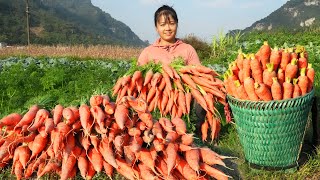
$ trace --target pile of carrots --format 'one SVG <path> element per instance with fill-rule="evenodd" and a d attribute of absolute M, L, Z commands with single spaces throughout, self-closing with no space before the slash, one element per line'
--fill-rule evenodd
<path fill-rule="evenodd" d="M 213 165 L 227 166 L 222 160 L 229 157 L 219 155 L 207 147 L 197 147 L 193 142 L 193 135 L 187 133 L 185 121 L 176 116 L 170 120 L 164 117 L 154 120 L 148 109 L 148 104 L 144 99 L 131 96 L 124 96 L 116 103 L 111 101 L 107 95 L 94 95 L 89 99 L 89 104 L 83 103 L 78 107 L 72 106 L 64 107 L 58 103 L 51 111 L 34 104 L 25 114 L 11 113 L 0 120 L 1 133 L 0 138 L 0 164 L 2 168 L 12 164 L 12 172 L 18 179 L 35 177 L 39 178 L 46 174 L 55 173 L 62 179 L 74 178 L 79 173 L 85 179 L 92 179 L 96 173 L 104 172 L 111 178 L 115 170 L 128 179 L 208 179 L 212 177 L 219 179 L 229 179 L 227 175 L 216 169 Z"/>
<path fill-rule="evenodd" d="M 201 65 L 190 65 L 186 66 L 179 62 L 178 58 L 174 63 L 168 64 L 157 64 L 151 63 L 141 66 L 132 68 L 133 70 L 118 79 L 113 89 L 113 96 L 117 95 L 117 103 L 123 96 L 132 96 L 137 98 L 144 99 L 147 103 L 147 109 L 151 112 L 157 109 L 159 110 L 162 117 L 168 115 L 172 118 L 178 117 L 180 118 L 185 115 L 189 115 L 193 100 L 194 99 L 206 112 L 206 117 L 201 126 L 202 141 L 207 141 L 209 132 L 211 132 L 210 136 L 212 141 L 217 138 L 221 125 L 221 117 L 215 106 L 218 102 L 226 106 L 226 91 L 223 84 L 223 81 L 218 78 L 219 74 L 212 69 Z M 230 114 L 227 107 L 226 109 L 225 114 Z M 230 122 L 230 118 L 226 120 Z"/>
<path fill-rule="evenodd" d="M 249 54 L 245 54 L 240 51 L 236 59 L 229 66 L 229 68 L 224 75 L 224 83 L 228 94 L 236 98 L 245 100 L 258 101 L 284 100 L 303 96 L 312 90 L 314 83 L 315 72 L 310 63 L 308 63 L 308 54 L 303 46 L 298 46 L 291 48 L 280 49 L 276 47 L 272 49 L 267 42 L 265 42 L 256 53 Z"/>

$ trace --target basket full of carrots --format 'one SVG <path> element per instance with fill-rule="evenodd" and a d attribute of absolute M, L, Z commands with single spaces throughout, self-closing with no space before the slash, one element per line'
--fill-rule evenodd
<path fill-rule="evenodd" d="M 263 167 L 279 168 L 284 169 L 296 167 L 300 152 L 302 143 L 306 128 L 309 114 L 312 104 L 314 93 L 314 80 L 315 72 L 308 60 L 308 54 L 303 46 L 298 46 L 291 48 L 280 49 L 276 47 L 271 49 L 267 42 L 265 42 L 256 53 L 246 54 L 239 51 L 237 58 L 229 66 L 229 68 L 224 75 L 224 84 L 227 91 L 227 97 L 236 125 L 241 144 L 244 150 L 246 160 L 251 164 Z"/>

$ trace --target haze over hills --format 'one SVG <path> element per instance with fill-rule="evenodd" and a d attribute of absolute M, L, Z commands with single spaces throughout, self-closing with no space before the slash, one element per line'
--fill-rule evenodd
<path fill-rule="evenodd" d="M 295 31 L 300 30 L 306 28 L 315 27 L 320 25 L 320 0 L 290 0 L 278 9 L 276 10 L 266 17 L 253 23 L 250 27 L 245 28 L 243 31 L 246 32 L 254 30 L 263 31 L 273 31 L 279 29 L 285 29 Z"/>
<path fill-rule="evenodd" d="M 114 45 L 137 46 L 144 46 L 148 44 L 143 41 L 125 24 L 115 19 L 109 14 L 104 12 L 99 8 L 92 5 L 91 0 L 29 0 L 30 22 L 30 38 L 31 44 L 107 44 Z M 0 34 L 0 42 L 5 42 L 9 44 L 27 44 L 27 34 L 26 27 L 27 23 L 26 12 L 26 1 L 22 0 L 0 0 L 0 25 L 1 29 Z"/>

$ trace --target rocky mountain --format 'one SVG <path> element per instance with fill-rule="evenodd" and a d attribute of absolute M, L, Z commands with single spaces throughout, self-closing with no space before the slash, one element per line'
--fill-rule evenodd
<path fill-rule="evenodd" d="M 26 2 L 28 2 L 29 8 L 30 40 L 31 44 L 106 44 L 114 45 L 137 46 L 144 46 L 147 44 L 139 38 L 127 25 L 113 18 L 110 14 L 103 12 L 100 8 L 93 6 L 90 0 L 0 0 L 0 25 L 1 29 L 0 34 L 0 42 L 6 42 L 9 44 L 27 44 L 27 31 Z"/>
<path fill-rule="evenodd" d="M 320 0 L 290 0 L 278 9 L 276 10 L 266 17 L 254 23 L 249 27 L 245 28 L 244 31 L 250 31 L 254 30 L 263 31 L 270 31 L 278 29 L 285 29 L 294 31 L 306 28 L 315 27 L 320 25 Z"/>

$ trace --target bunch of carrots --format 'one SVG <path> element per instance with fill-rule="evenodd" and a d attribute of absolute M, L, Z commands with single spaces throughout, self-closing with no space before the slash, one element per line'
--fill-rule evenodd
<path fill-rule="evenodd" d="M 226 99 L 226 91 L 223 84 L 223 81 L 218 78 L 219 74 L 212 69 L 201 65 L 191 65 L 185 66 L 181 60 L 178 57 L 172 64 L 159 64 L 151 63 L 141 66 L 133 66 L 129 72 L 118 79 L 113 89 L 113 96 L 117 95 L 116 103 L 125 96 L 131 96 L 143 99 L 147 102 L 147 109 L 151 112 L 158 109 L 160 112 L 162 118 L 169 114 L 171 118 L 179 117 L 180 118 L 185 115 L 189 115 L 193 100 L 194 99 L 206 112 L 206 118 L 201 127 L 202 140 L 207 141 L 208 134 L 211 132 L 210 136 L 212 141 L 217 137 L 220 130 L 221 122 L 221 117 L 215 105 L 219 103 L 227 106 Z M 225 114 L 230 114 L 227 107 L 226 109 Z M 226 120 L 229 122 L 230 118 Z"/>
<path fill-rule="evenodd" d="M 213 165 L 227 166 L 222 160 L 229 157 L 219 155 L 207 147 L 197 147 L 193 142 L 193 135 L 187 133 L 185 123 L 180 117 L 175 117 L 170 120 L 163 117 L 157 120 L 154 119 L 148 109 L 148 103 L 143 99 L 130 96 L 124 96 L 116 103 L 111 101 L 107 95 L 93 95 L 88 103 L 82 103 L 79 107 L 73 106 L 64 107 L 58 103 L 51 111 L 33 104 L 25 114 L 11 113 L 0 120 L 1 133 L 0 138 L 0 164 L 2 168 L 12 164 L 12 172 L 18 179 L 34 177 L 39 178 L 46 174 L 55 173 L 62 179 L 74 178 L 78 172 L 85 179 L 92 179 L 96 173 L 104 172 L 111 178 L 115 170 L 128 179 L 208 179 L 212 177 L 219 179 L 229 179 L 227 175 L 216 169 Z"/>
<path fill-rule="evenodd" d="M 293 48 L 288 48 L 280 49 L 276 47 L 271 48 L 267 42 L 264 42 L 256 54 L 245 54 L 239 51 L 237 58 L 229 66 L 229 68 L 224 75 L 224 83 L 228 94 L 239 99 L 255 101 L 260 101 L 283 100 L 303 96 L 312 90 L 314 83 L 315 72 L 312 66 L 312 64 L 308 63 L 308 54 L 303 46 L 297 46 Z"/>

